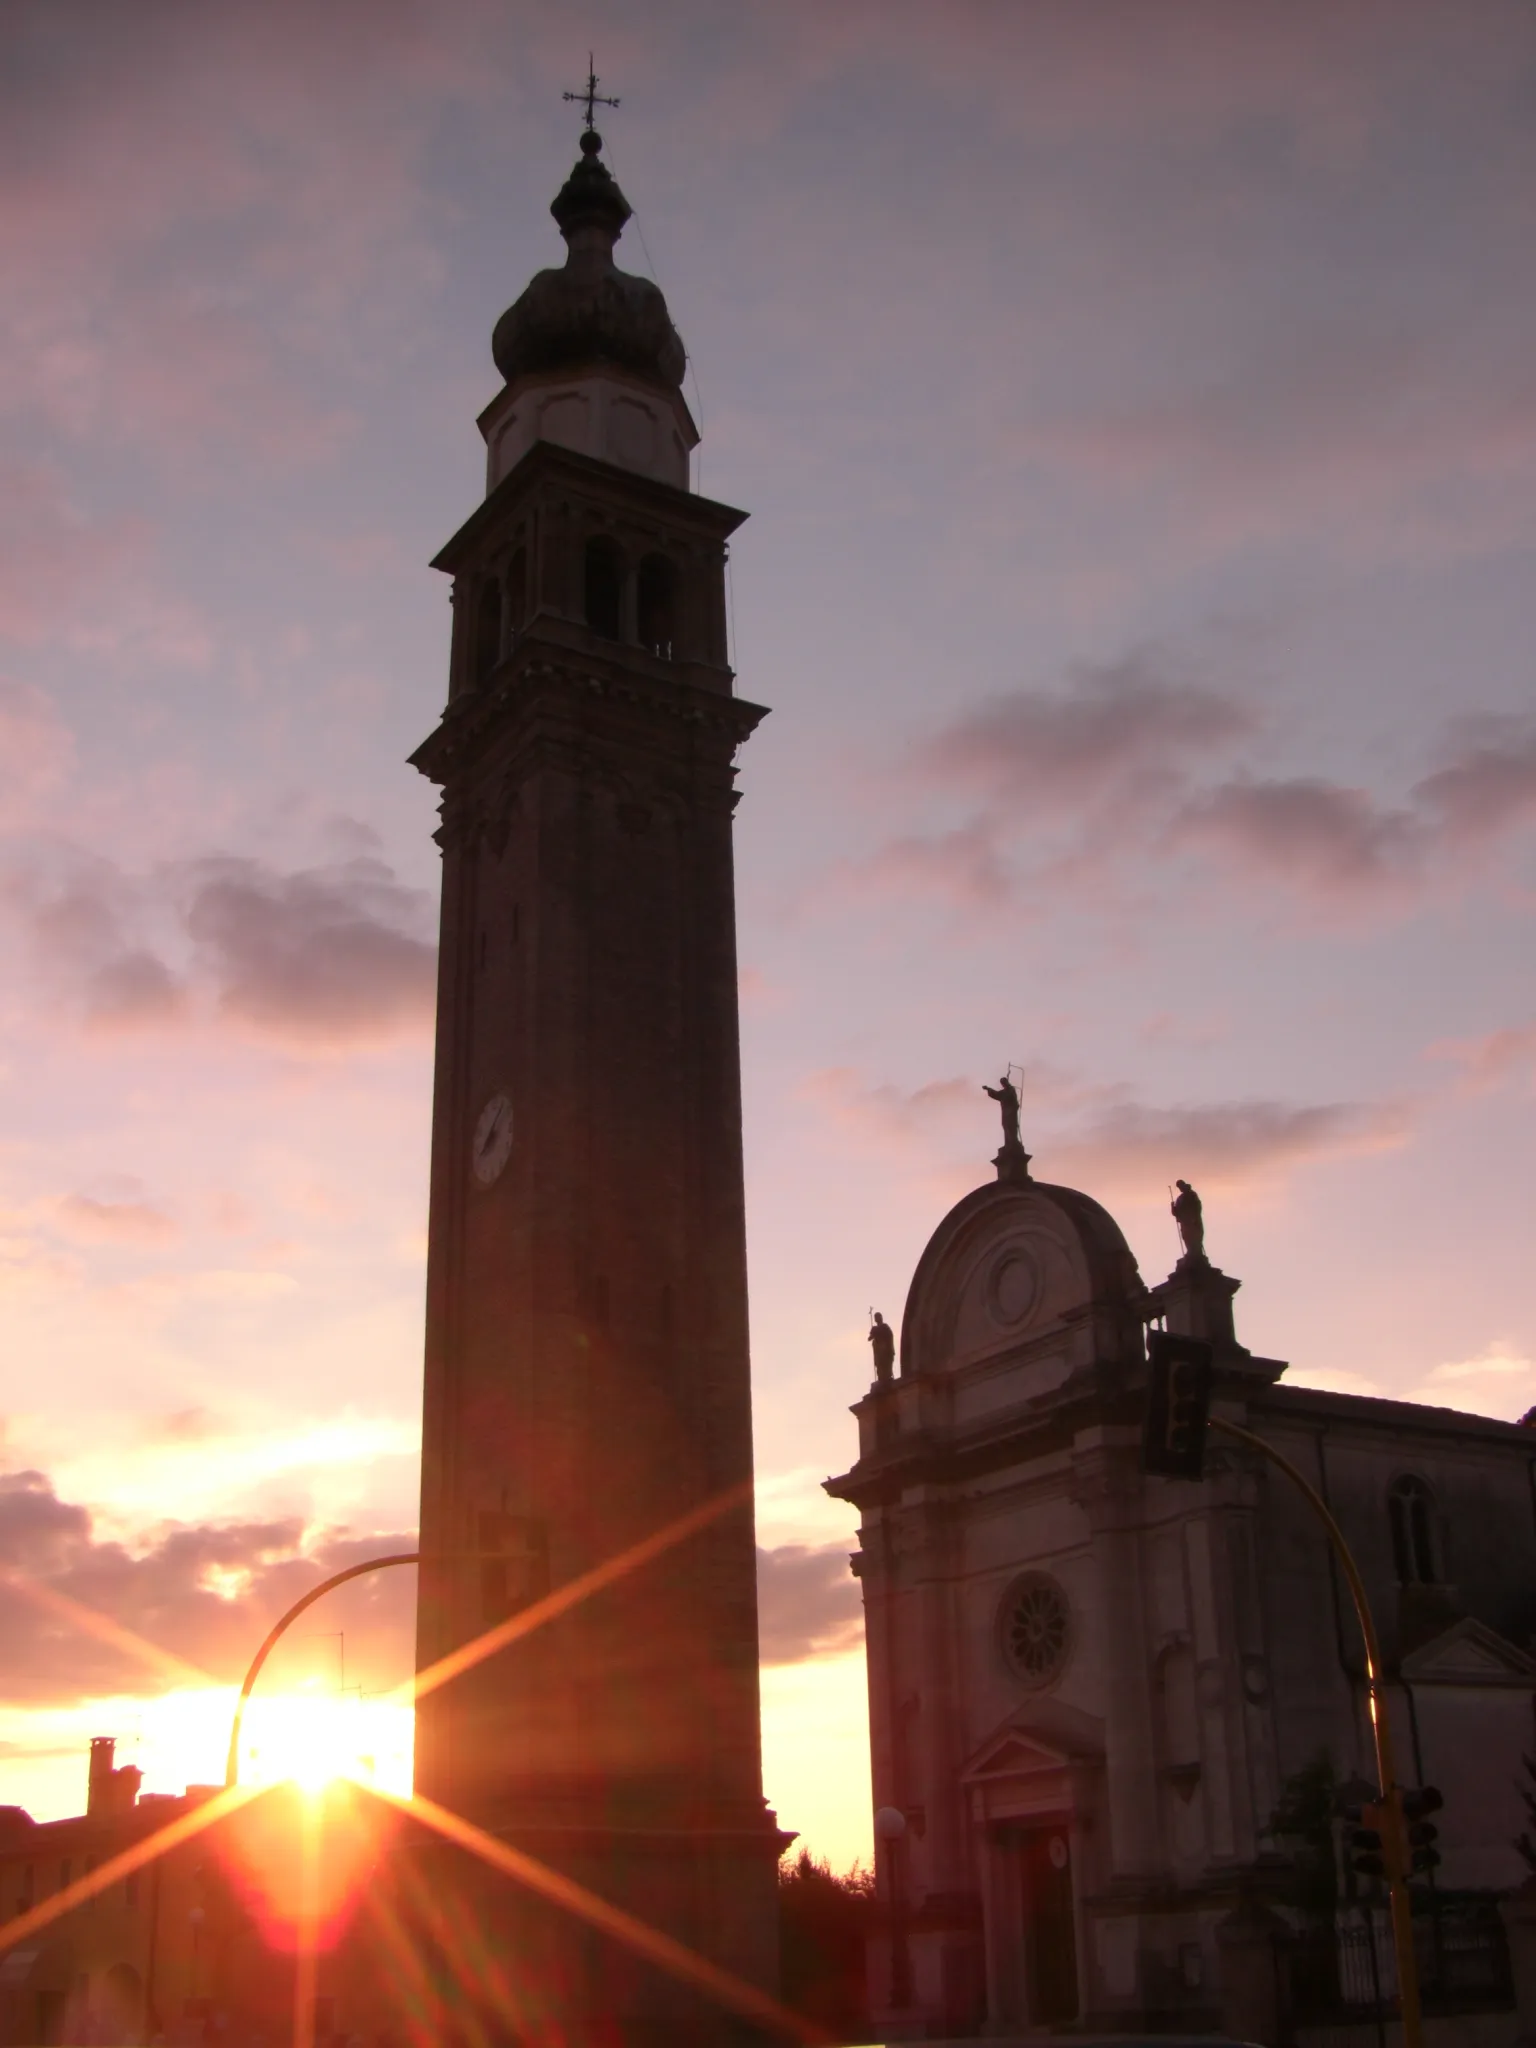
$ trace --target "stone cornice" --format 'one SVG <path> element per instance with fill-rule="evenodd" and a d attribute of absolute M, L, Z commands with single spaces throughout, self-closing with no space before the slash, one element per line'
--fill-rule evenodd
<path fill-rule="evenodd" d="M 1347 1423 L 1362 1431 L 1380 1428 L 1399 1438 L 1404 1432 L 1441 1437 L 1451 1434 L 1488 1443 L 1497 1442 L 1536 1460 L 1536 1429 L 1524 1424 L 1454 1410 L 1376 1396 L 1346 1394 L 1289 1383 L 1244 1389 L 1251 1417 L 1304 1427 L 1309 1423 Z"/>
<path fill-rule="evenodd" d="M 452 700 L 436 730 L 409 756 L 411 764 L 440 787 L 477 766 L 501 735 L 544 701 L 562 701 L 573 710 L 600 703 L 639 713 L 665 727 L 688 728 L 719 741 L 732 751 L 746 740 L 767 713 L 767 708 L 669 676 L 645 676 L 628 664 L 604 669 L 545 659 L 513 657 L 481 688 Z"/>
<path fill-rule="evenodd" d="M 472 560 L 481 537 L 494 532 L 542 475 L 598 491 L 605 500 L 652 512 L 675 524 L 701 529 L 722 543 L 748 516 L 735 508 L 545 441 L 536 442 L 492 491 L 437 554 L 429 566 L 455 574 L 467 558 Z"/>
<path fill-rule="evenodd" d="M 1089 1423 L 1142 1426 L 1144 1385 L 1105 1387 L 1080 1372 L 1052 1397 L 1005 1421 L 991 1420 L 965 1432 L 910 1431 L 895 1436 L 848 1471 L 824 1482 L 826 1492 L 864 1508 L 897 1502 L 905 1490 L 920 1484 L 947 1486 L 976 1479 L 1072 1446 L 1078 1433 Z M 1381 1430 L 1400 1442 L 1407 1431 L 1427 1437 L 1453 1435 L 1536 1458 L 1536 1431 L 1522 1425 L 1415 1404 L 1272 1383 L 1253 1373 L 1241 1369 L 1218 1373 L 1217 1401 L 1237 1404 L 1249 1428 L 1339 1426 L 1361 1436 Z M 1213 1442 L 1210 1459 L 1213 1474 L 1238 1464 Z"/>

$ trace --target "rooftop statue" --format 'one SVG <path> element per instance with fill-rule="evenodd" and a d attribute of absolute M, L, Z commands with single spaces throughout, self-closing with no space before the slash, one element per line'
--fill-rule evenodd
<path fill-rule="evenodd" d="M 895 1352 L 894 1333 L 879 1311 L 874 1311 L 872 1325 L 869 1331 L 867 1340 L 871 1346 L 877 1382 L 887 1384 L 892 1380 Z"/>
<path fill-rule="evenodd" d="M 1180 1179 L 1175 1182 L 1179 1192 L 1171 1204 L 1171 1213 L 1178 1227 L 1184 1250 L 1184 1257 L 1192 1261 L 1205 1260 L 1203 1213 L 1201 1199 L 1193 1187 L 1185 1180 Z"/>
<path fill-rule="evenodd" d="M 984 1093 L 999 1104 L 1004 1136 L 1004 1148 L 1008 1150 L 1023 1149 L 1020 1128 L 1020 1097 L 1009 1076 L 1005 1073 L 996 1089 L 983 1084 Z"/>

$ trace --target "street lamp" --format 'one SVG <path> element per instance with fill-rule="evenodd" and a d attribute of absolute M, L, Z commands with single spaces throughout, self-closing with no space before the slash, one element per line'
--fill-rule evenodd
<path fill-rule="evenodd" d="M 906 1840 L 908 1829 L 907 1816 L 899 1809 L 889 1805 L 878 1808 L 873 1819 L 876 1839 L 885 1845 L 890 1886 L 891 1938 L 889 2001 L 893 2009 L 906 2009 L 912 2002 L 911 1961 L 908 1938 L 906 1886 Z"/>

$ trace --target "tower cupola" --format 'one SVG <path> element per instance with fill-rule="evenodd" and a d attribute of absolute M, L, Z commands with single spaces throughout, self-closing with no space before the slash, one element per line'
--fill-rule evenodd
<path fill-rule="evenodd" d="M 700 438 L 680 390 L 688 358 L 658 286 L 617 268 L 613 249 L 633 210 L 601 157 L 602 137 L 590 128 L 581 137 L 581 157 L 550 206 L 569 251 L 563 267 L 541 270 L 495 325 L 491 351 L 506 386 L 479 421 L 488 445 L 487 490 L 493 489 L 535 441 L 548 440 L 686 489 L 689 453 Z"/>

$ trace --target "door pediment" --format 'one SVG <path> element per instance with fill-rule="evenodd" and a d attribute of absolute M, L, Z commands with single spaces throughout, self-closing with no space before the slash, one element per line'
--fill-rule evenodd
<path fill-rule="evenodd" d="M 1402 1659 L 1401 1673 L 1414 1683 L 1471 1686 L 1516 1686 L 1529 1689 L 1536 1680 L 1536 1661 L 1487 1625 L 1467 1616 Z"/>
<path fill-rule="evenodd" d="M 1055 1774 L 1086 1763 L 1102 1762 L 1104 1755 L 1103 1723 L 1097 1718 L 1055 1700 L 1036 1701 L 1014 1713 L 974 1751 L 961 1772 L 963 1782 L 976 1785 L 1007 1779 Z"/>

